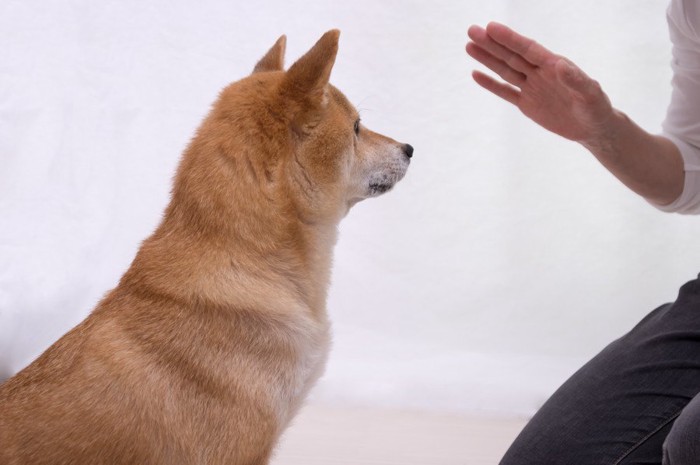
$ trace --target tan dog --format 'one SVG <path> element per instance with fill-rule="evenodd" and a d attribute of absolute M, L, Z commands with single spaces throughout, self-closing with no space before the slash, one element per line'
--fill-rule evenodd
<path fill-rule="evenodd" d="M 257 65 L 252 75 L 225 88 L 184 154 L 175 179 L 171 201 L 156 232 L 144 242 L 129 270 L 86 320 L 69 332 L 26 368 L 0 387 L 0 464 L 153 464 L 266 465 L 277 440 L 324 368 L 330 332 L 324 307 L 338 222 L 357 201 L 386 192 L 405 175 L 413 149 L 361 127 L 356 109 L 328 82 L 337 51 L 339 31 L 329 31 L 287 71 L 283 72 L 284 35 Z"/>

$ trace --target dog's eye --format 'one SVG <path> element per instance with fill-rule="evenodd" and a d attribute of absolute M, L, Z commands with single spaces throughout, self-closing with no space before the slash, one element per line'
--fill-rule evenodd
<path fill-rule="evenodd" d="M 354 126 L 354 131 L 356 135 L 359 135 L 360 129 L 360 121 L 359 119 L 355 121 Z"/>

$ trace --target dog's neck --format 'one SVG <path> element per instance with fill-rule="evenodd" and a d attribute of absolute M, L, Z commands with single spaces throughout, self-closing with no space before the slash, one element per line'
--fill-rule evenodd
<path fill-rule="evenodd" d="M 206 227 L 196 213 L 182 205 L 171 204 L 160 226 L 153 235 L 144 242 L 131 267 L 122 280 L 121 286 L 140 286 L 194 305 L 209 304 L 221 307 L 244 308 L 268 306 L 260 310 L 282 313 L 301 311 L 308 312 L 316 319 L 325 320 L 325 305 L 329 281 L 333 247 L 337 237 L 337 224 L 308 224 L 302 221 L 290 221 L 284 224 L 259 216 L 270 214 L 263 211 L 253 217 L 248 212 L 238 218 L 245 218 L 246 224 L 234 220 L 227 222 L 214 221 Z M 168 256 L 167 262 L 153 258 Z"/>

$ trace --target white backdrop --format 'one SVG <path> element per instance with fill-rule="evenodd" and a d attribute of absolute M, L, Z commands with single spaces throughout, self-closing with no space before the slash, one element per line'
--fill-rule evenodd
<path fill-rule="evenodd" d="M 471 82 L 469 73 L 476 65 L 464 52 L 467 26 L 493 19 L 504 22 L 574 60 L 601 82 L 615 104 L 650 131 L 658 130 L 670 95 L 670 50 L 662 0 L 562 2 L 552 0 L 314 1 L 279 0 L 253 3 L 234 0 L 165 1 L 83 0 L 46 1 L 2 0 L 0 8 L 0 372 L 12 375 L 86 315 L 128 266 L 138 246 L 160 220 L 178 157 L 221 87 L 244 76 L 281 33 L 288 34 L 288 64 L 303 53 L 329 28 L 342 29 L 340 50 L 332 80 L 359 107 L 366 125 L 416 147 L 413 163 L 405 180 L 386 196 L 357 205 L 341 226 L 329 303 L 336 338 L 327 373 L 313 394 L 314 401 L 509 415 L 530 415 L 572 371 L 656 306 L 674 298 L 678 287 L 700 271 L 699 220 L 658 212 L 617 183 L 583 148 L 552 136 Z"/>

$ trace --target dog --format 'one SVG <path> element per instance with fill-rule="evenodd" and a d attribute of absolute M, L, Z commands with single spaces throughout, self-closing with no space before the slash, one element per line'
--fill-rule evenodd
<path fill-rule="evenodd" d="M 356 202 L 385 193 L 405 176 L 414 148 L 368 130 L 347 98 L 329 82 L 338 49 L 339 30 L 331 30 L 285 72 L 283 65 L 286 37 L 282 36 L 254 68 L 253 74 L 224 88 L 183 154 L 174 180 L 171 199 L 158 228 L 142 244 L 128 271 L 85 320 L 66 334 L 27 367 L 0 386 L 0 465 L 38 464 L 188 464 L 267 465 L 277 441 L 324 368 L 329 346 L 329 326 L 325 304 L 338 223 Z"/>

